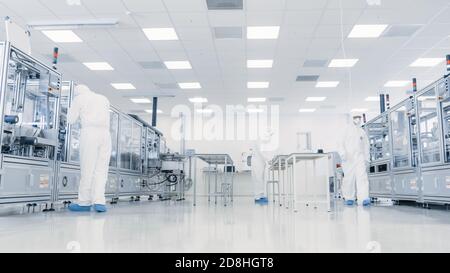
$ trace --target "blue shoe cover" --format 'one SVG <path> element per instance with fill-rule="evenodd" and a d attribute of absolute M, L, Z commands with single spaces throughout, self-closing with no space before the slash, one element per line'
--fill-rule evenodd
<path fill-rule="evenodd" d="M 363 201 L 362 205 L 365 206 L 370 206 L 371 202 L 370 199 L 367 199 L 363 200 Z"/>
<path fill-rule="evenodd" d="M 106 212 L 107 210 L 106 206 L 101 204 L 94 204 L 94 210 L 97 212 Z"/>
<path fill-rule="evenodd" d="M 346 200 L 345 203 L 346 205 L 351 206 L 354 204 L 354 200 Z"/>
<path fill-rule="evenodd" d="M 89 212 L 91 210 L 91 206 L 82 206 L 78 204 L 70 204 L 68 207 L 68 208 L 70 211 L 79 212 Z"/>

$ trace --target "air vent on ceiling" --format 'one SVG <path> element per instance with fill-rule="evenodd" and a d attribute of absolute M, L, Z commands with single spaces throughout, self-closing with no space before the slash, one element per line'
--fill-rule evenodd
<path fill-rule="evenodd" d="M 145 69 L 161 69 L 165 68 L 165 67 L 162 62 L 156 61 L 141 61 L 143 62 L 138 62 L 141 67 Z"/>
<path fill-rule="evenodd" d="M 178 85 L 175 83 L 155 83 L 156 86 L 161 89 L 178 89 Z"/>
<path fill-rule="evenodd" d="M 308 59 L 310 60 L 305 60 L 303 67 L 325 67 L 328 62 L 328 60 L 312 59 Z"/>
<path fill-rule="evenodd" d="M 283 97 L 269 97 L 268 100 L 270 102 L 281 102 L 285 100 Z"/>
<path fill-rule="evenodd" d="M 421 25 L 391 25 L 383 34 L 384 37 L 407 37 L 411 36 L 418 30 L 423 26 Z"/>
<path fill-rule="evenodd" d="M 207 6 L 209 10 L 242 10 L 243 8 L 243 0 L 206 0 Z"/>
<path fill-rule="evenodd" d="M 242 35 L 243 35 L 242 31 L 242 27 L 215 27 L 213 28 L 214 32 L 214 35 L 216 39 L 242 39 Z"/>
<path fill-rule="evenodd" d="M 318 80 L 319 76 L 320 75 L 299 75 L 298 77 L 297 75 L 296 81 L 299 82 L 314 82 Z"/>

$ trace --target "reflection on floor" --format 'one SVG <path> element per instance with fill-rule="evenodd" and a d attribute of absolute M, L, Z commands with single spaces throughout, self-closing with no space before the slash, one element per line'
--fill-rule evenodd
<path fill-rule="evenodd" d="M 193 207 L 191 201 L 179 202 L 156 202 L 122 203 L 110 208 L 107 214 L 87 213 L 73 213 L 66 211 L 8 216 L 0 217 L 0 252 L 69 252 L 73 251 L 90 252 L 372 252 L 427 252 L 431 251 L 450 252 L 450 212 L 402 206 L 365 208 L 359 207 L 344 207 L 339 201 L 333 212 L 327 213 L 325 207 L 316 209 L 301 207 L 298 213 L 271 204 L 264 206 L 254 204 L 251 198 L 236 198 L 233 207 L 208 205 L 206 199 L 201 199 L 197 207 Z"/>

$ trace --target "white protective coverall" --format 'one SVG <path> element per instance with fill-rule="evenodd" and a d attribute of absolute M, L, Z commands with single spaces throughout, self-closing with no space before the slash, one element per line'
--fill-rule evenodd
<path fill-rule="evenodd" d="M 251 168 L 252 181 L 254 190 L 255 199 L 258 199 L 262 197 L 267 197 L 265 192 L 266 190 L 266 177 L 267 173 L 266 168 L 266 163 L 271 160 L 275 151 L 273 149 L 271 144 L 273 132 L 266 132 L 263 140 L 259 140 L 254 142 L 252 147 Z"/>
<path fill-rule="evenodd" d="M 110 114 L 109 112 L 110 104 L 108 99 L 102 95 L 92 92 L 86 85 L 77 85 L 75 88 L 75 97 L 68 111 L 67 119 L 70 125 L 80 121 L 81 123 L 80 146 L 80 158 L 81 176 L 78 199 L 79 205 L 86 206 L 96 204 L 105 205 L 105 188 L 107 179 L 111 150 L 110 119 Z"/>
<path fill-rule="evenodd" d="M 342 193 L 345 200 L 355 200 L 356 197 L 359 203 L 360 203 L 369 198 L 369 184 L 367 172 L 367 168 L 370 157 L 369 152 L 369 143 L 367 135 L 360 125 L 360 121 L 354 122 L 350 121 L 346 129 L 342 143 L 341 154 L 344 177 L 342 187 Z"/>

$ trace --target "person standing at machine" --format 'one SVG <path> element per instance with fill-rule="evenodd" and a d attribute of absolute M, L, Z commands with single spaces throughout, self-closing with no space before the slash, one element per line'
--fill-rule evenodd
<path fill-rule="evenodd" d="M 367 167 L 369 163 L 370 156 L 369 151 L 369 142 L 366 132 L 361 127 L 361 116 L 358 115 L 353 117 L 353 121 L 346 129 L 342 143 L 341 155 L 344 177 L 342 187 L 342 193 L 346 204 L 351 206 L 355 203 L 355 199 L 364 206 L 370 206 L 369 191 L 369 184 L 367 172 Z"/>
<path fill-rule="evenodd" d="M 105 188 L 107 179 L 111 150 L 110 119 L 109 109 L 110 105 L 109 100 L 104 96 L 91 91 L 86 85 L 77 85 L 75 88 L 75 97 L 68 111 L 67 119 L 69 124 L 81 122 L 80 147 L 80 157 L 81 177 L 78 196 L 78 203 L 69 205 L 69 210 L 74 211 L 90 211 L 93 205 L 96 212 L 106 212 L 105 199 Z"/>

